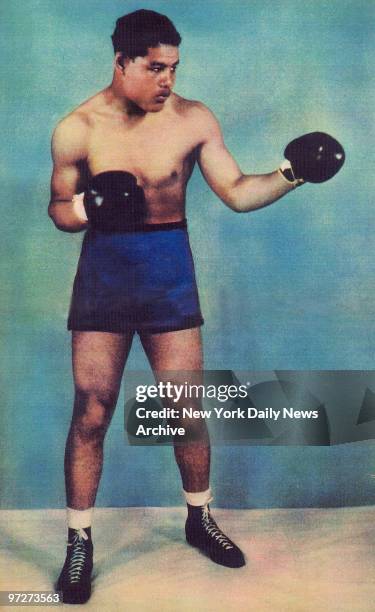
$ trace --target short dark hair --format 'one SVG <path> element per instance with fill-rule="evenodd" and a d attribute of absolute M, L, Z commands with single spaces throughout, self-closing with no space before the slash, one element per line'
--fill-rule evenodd
<path fill-rule="evenodd" d="M 153 48 L 163 44 L 167 44 L 178 47 L 181 41 L 181 37 L 174 25 L 168 17 L 154 11 L 146 10 L 142 9 L 128 14 L 118 19 L 112 37 L 114 52 L 120 52 L 126 57 L 133 59 L 138 56 L 146 56 L 149 48 Z"/>

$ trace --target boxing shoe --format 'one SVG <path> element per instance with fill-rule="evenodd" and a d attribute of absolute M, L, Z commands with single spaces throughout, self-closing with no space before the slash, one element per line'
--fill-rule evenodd
<path fill-rule="evenodd" d="M 192 506 L 188 504 L 188 516 L 185 527 L 186 539 L 189 544 L 200 549 L 204 553 L 208 555 L 214 562 L 227 567 L 234 568 L 238 568 L 245 565 L 244 555 L 238 547 L 221 531 L 211 515 L 209 505 L 201 506 Z"/>
<path fill-rule="evenodd" d="M 62 599 L 63 603 L 76 604 L 83 604 L 90 598 L 91 592 L 91 575 L 93 564 L 93 545 L 91 539 L 91 528 L 84 529 L 69 529 L 69 533 L 66 559 L 58 580 L 56 586 L 56 591 L 62 592 Z"/>

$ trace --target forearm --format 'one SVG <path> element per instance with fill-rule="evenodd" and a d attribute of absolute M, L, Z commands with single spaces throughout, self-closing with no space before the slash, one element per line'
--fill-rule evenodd
<path fill-rule="evenodd" d="M 87 228 L 88 223 L 82 202 L 75 196 L 72 201 L 64 200 L 51 200 L 48 209 L 48 213 L 55 225 L 59 230 L 72 233 L 81 231 Z"/>
<path fill-rule="evenodd" d="M 247 212 L 264 207 L 276 201 L 288 193 L 295 187 L 284 178 L 283 178 L 277 170 L 269 174 L 249 175 L 241 175 L 234 184 L 224 199 L 225 203 L 232 209 L 237 212 Z"/>

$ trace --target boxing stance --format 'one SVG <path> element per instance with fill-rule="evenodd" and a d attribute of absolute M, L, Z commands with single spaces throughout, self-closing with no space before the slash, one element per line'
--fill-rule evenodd
<path fill-rule="evenodd" d="M 317 132 L 298 138 L 287 146 L 284 161 L 279 169 L 267 174 L 244 175 L 226 148 L 217 119 L 203 104 L 185 99 L 173 92 L 179 58 L 180 35 L 168 18 L 152 11 L 141 10 L 118 19 L 112 39 L 115 55 L 113 78 L 110 85 L 82 104 L 58 124 L 53 135 L 52 150 L 54 163 L 49 213 L 58 229 L 69 232 L 86 231 L 74 286 L 68 322 L 72 335 L 73 369 L 75 392 L 73 415 L 66 445 L 65 459 L 68 529 L 67 557 L 57 584 L 66 603 L 82 603 L 90 597 L 92 562 L 91 518 L 102 468 L 104 438 L 115 408 L 122 376 L 134 333 L 138 333 L 157 380 L 166 371 L 190 371 L 199 377 L 203 367 L 200 327 L 203 323 L 188 236 L 185 209 L 186 187 L 196 162 L 210 187 L 227 206 L 238 212 L 251 211 L 272 203 L 306 181 L 322 182 L 335 174 L 344 162 L 344 152 L 337 141 L 325 134 Z M 176 444 L 174 449 L 188 508 L 185 537 L 214 561 L 228 567 L 241 567 L 245 562 L 242 552 L 218 527 L 210 512 L 211 491 L 209 485 L 210 451 L 208 433 L 203 419 L 185 419 L 186 444 Z"/>

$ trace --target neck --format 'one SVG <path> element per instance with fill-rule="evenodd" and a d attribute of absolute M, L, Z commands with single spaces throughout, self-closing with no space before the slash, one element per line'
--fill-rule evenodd
<path fill-rule="evenodd" d="M 104 91 L 106 102 L 116 111 L 129 117 L 138 116 L 138 117 L 146 115 L 146 112 L 140 108 L 133 102 L 122 95 L 121 91 L 115 74 L 111 83 Z"/>

